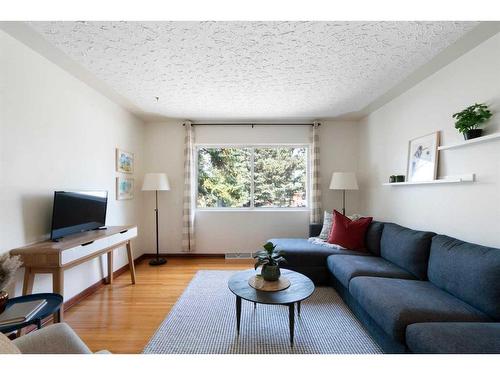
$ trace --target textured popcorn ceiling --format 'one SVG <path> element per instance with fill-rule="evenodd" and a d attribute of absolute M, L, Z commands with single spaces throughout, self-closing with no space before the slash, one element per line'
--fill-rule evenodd
<path fill-rule="evenodd" d="M 324 118 L 359 111 L 478 24 L 471 22 L 31 22 L 30 26 L 70 57 L 146 113 L 178 118 L 232 120 L 237 119 Z"/>

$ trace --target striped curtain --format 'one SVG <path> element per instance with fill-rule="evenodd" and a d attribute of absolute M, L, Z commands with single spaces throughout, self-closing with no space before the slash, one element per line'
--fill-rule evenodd
<path fill-rule="evenodd" d="M 311 129 L 310 163 L 311 179 L 311 198 L 310 223 L 320 223 L 322 218 L 321 215 L 321 196 L 320 163 L 319 133 L 319 122 L 315 121 Z"/>
<path fill-rule="evenodd" d="M 191 252 L 195 251 L 195 233 L 194 226 L 195 212 L 193 199 L 194 191 L 194 185 L 193 181 L 194 171 L 194 130 L 190 121 L 185 121 L 184 124 L 185 128 L 184 153 L 184 184 L 183 207 L 183 219 L 182 242 L 182 252 Z"/>

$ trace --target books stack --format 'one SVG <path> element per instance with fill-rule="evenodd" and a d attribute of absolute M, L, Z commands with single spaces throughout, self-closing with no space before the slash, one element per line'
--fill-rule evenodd
<path fill-rule="evenodd" d="M 20 324 L 28 321 L 32 319 L 48 302 L 44 299 L 42 300 L 31 301 L 25 302 L 15 303 L 7 308 L 0 316 L 0 327 L 8 326 L 16 324 Z"/>

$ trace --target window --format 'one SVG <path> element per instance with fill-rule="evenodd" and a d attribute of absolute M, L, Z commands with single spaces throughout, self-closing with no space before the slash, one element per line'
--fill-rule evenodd
<path fill-rule="evenodd" d="M 250 206 L 251 196 L 251 149 L 247 148 L 198 148 L 198 193 L 197 206 L 201 208 L 214 207 L 229 207 L 238 208 Z"/>
<path fill-rule="evenodd" d="M 307 207 L 307 146 L 227 146 L 223 147 L 209 146 L 199 146 L 197 150 L 197 181 L 198 185 L 197 194 L 197 208 L 292 208 Z"/>

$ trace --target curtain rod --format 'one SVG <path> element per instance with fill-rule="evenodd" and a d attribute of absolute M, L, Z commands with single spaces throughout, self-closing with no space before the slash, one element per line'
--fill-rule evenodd
<path fill-rule="evenodd" d="M 216 126 L 251 126 L 252 128 L 255 126 L 312 126 L 315 124 L 311 123 L 193 123 L 190 125 L 195 126 L 207 126 L 211 125 Z M 318 123 L 318 127 L 322 124 Z M 182 125 L 185 126 L 185 124 Z"/>

